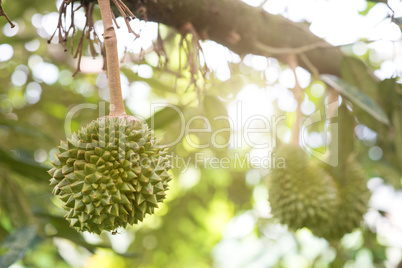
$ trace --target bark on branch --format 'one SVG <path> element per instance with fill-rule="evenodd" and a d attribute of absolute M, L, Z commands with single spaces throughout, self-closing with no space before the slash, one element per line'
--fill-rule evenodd
<path fill-rule="evenodd" d="M 261 8 L 252 7 L 239 0 L 149 0 L 145 1 L 127 0 L 126 3 L 132 10 L 145 9 L 148 20 L 159 22 L 179 29 L 189 21 L 197 31 L 201 38 L 214 40 L 241 55 L 248 53 L 275 57 L 286 62 L 287 54 L 298 54 L 298 61 L 302 67 L 309 69 L 313 66 L 321 73 L 327 73 L 340 76 L 340 70 L 341 62 L 344 56 L 340 49 L 329 44 L 309 31 L 308 26 L 302 23 L 295 23 L 279 15 L 273 15 L 268 13 Z"/>

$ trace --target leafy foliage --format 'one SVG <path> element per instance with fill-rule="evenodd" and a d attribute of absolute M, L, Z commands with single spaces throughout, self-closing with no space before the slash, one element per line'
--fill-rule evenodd
<path fill-rule="evenodd" d="M 196 39 L 190 34 L 184 38 L 174 30 L 162 25 L 158 25 L 158 36 L 151 41 L 162 45 L 165 53 L 152 51 L 149 40 L 142 46 L 130 39 L 128 51 L 121 69 L 126 106 L 129 113 L 145 120 L 163 140 L 164 144 L 172 143 L 171 152 L 175 157 L 171 189 L 164 204 L 142 223 L 115 235 L 102 234 L 98 237 L 78 233 L 64 220 L 59 200 L 50 194 L 49 177 L 46 172 L 54 158 L 57 141 L 66 137 L 65 119 L 76 105 L 85 104 L 85 108 L 71 116 L 71 132 L 76 130 L 103 114 L 107 95 L 106 76 L 100 71 L 102 64 L 99 58 L 93 60 L 88 47 L 84 44 L 82 72 L 71 78 L 77 64 L 55 39 L 48 45 L 47 40 L 55 28 L 56 8 L 55 1 L 25 0 L 15 1 L 5 0 L 3 4 L 9 17 L 17 24 L 18 33 L 14 33 L 1 19 L 0 45 L 11 45 L 13 53 L 10 59 L 0 62 L 0 176 L 0 268 L 16 262 L 25 267 L 80 267 L 92 263 L 107 266 L 108 259 L 127 267 L 209 267 L 234 260 L 233 268 L 250 264 L 283 267 L 294 256 L 303 258 L 310 267 L 340 267 L 363 254 L 368 254 L 376 267 L 383 267 L 388 245 L 379 239 L 375 230 L 364 225 L 338 242 L 330 244 L 315 237 L 306 229 L 293 233 L 286 230 L 270 213 L 266 183 L 270 168 L 252 165 L 250 155 L 267 153 L 244 142 L 239 147 L 235 142 L 241 140 L 244 129 L 236 125 L 239 121 L 216 120 L 217 116 L 244 117 L 257 115 L 265 117 L 287 115 L 277 126 L 277 137 L 270 131 L 252 134 L 260 143 L 288 142 L 297 114 L 290 104 L 296 101 L 289 85 L 270 75 L 289 71 L 286 65 L 273 58 L 249 55 L 227 63 L 231 79 L 218 79 L 217 72 L 207 72 L 198 53 Z M 342 64 L 342 77 L 324 76 L 310 78 L 304 89 L 304 104 L 311 104 L 318 110 L 325 105 L 332 87 L 339 93 L 342 104 L 337 117 L 340 129 L 339 166 L 333 172 L 342 181 L 343 162 L 352 154 L 364 168 L 367 177 L 380 177 L 395 190 L 401 189 L 402 159 L 402 88 L 397 77 L 380 81 L 371 74 L 370 68 L 379 68 L 378 63 L 369 62 L 369 50 L 365 56 L 349 56 Z M 306 130 L 308 134 L 324 134 L 326 121 L 321 119 Z M 212 133 L 180 130 L 196 116 L 206 116 L 202 119 L 194 120 L 187 126 L 191 129 L 208 129 L 207 121 L 211 123 Z M 268 61 L 270 73 L 255 67 L 249 62 Z M 382 149 L 382 157 L 376 160 L 371 159 L 369 152 L 374 146 Z M 213 164 L 214 159 L 229 159 L 229 165 L 217 168 Z M 313 245 L 320 250 L 312 258 L 305 250 Z M 373 134 L 374 138 L 357 136 L 359 128 Z M 223 148 L 211 146 L 213 142 L 230 145 Z M 243 102 L 243 111 L 235 110 L 237 102 Z M 135 24 L 145 27 L 145 22 L 136 19 Z M 324 150 L 324 143 L 313 149 Z M 380 215 L 380 220 L 388 220 L 387 215 Z M 262 122 L 250 122 L 260 127 Z M 311 114 L 304 112 L 304 119 Z"/>

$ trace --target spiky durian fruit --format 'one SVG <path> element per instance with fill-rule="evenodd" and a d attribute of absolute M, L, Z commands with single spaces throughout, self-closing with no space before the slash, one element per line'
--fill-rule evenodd
<path fill-rule="evenodd" d="M 354 229 L 359 227 L 363 219 L 363 215 L 368 211 L 368 204 L 371 194 L 367 186 L 367 182 L 365 177 L 363 168 L 357 163 L 353 161 L 349 161 L 345 166 L 344 175 L 345 176 L 342 182 L 337 182 L 339 204 L 337 210 L 329 224 L 316 233 L 316 235 L 321 236 L 329 240 L 339 240 L 344 234 L 352 232 Z M 333 181 L 336 181 L 335 177 Z"/>
<path fill-rule="evenodd" d="M 315 162 L 309 161 L 308 156 L 302 149 L 297 146 L 284 144 L 279 147 L 276 151 L 276 158 L 283 157 L 285 166 L 276 166 L 272 168 L 269 184 L 269 199 L 273 215 L 279 219 L 282 224 L 286 224 L 289 228 L 294 230 L 305 227 L 311 229 L 314 233 L 328 223 L 337 208 L 337 189 L 331 177 L 320 167 Z"/>
<path fill-rule="evenodd" d="M 171 168 L 166 148 L 160 144 L 146 124 L 131 116 L 120 116 L 116 117 L 104 117 L 93 121 L 79 131 L 74 133 L 71 138 L 61 142 L 59 152 L 55 154 L 54 167 L 48 172 L 51 176 L 50 185 L 54 186 L 53 193 L 60 196 L 63 203 L 63 207 L 67 212 L 64 217 L 79 231 L 87 231 L 99 234 L 103 231 L 112 231 L 119 227 L 125 227 L 129 224 L 134 224 L 144 219 L 145 214 L 152 214 L 157 206 L 164 198 L 171 176 L 167 171 Z"/>

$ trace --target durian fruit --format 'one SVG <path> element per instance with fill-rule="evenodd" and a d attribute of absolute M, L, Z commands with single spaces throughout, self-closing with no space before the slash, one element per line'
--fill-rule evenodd
<path fill-rule="evenodd" d="M 337 240 L 343 237 L 344 234 L 352 232 L 356 228 L 358 228 L 363 220 L 363 215 L 368 211 L 368 204 L 371 194 L 367 186 L 363 168 L 357 163 L 353 161 L 350 161 L 346 164 L 344 173 L 345 175 L 344 183 L 337 182 L 339 204 L 337 210 L 329 224 L 324 228 L 315 234 L 321 236 L 329 240 Z M 337 180 L 333 177 L 335 182 Z"/>
<path fill-rule="evenodd" d="M 54 167 L 48 172 L 51 176 L 50 185 L 54 186 L 53 193 L 60 196 L 64 208 L 67 212 L 64 216 L 76 230 L 92 232 L 99 234 L 103 231 L 113 231 L 120 227 L 125 227 L 143 220 L 146 214 L 153 214 L 154 210 L 165 197 L 171 175 L 167 172 L 170 168 L 168 149 L 161 145 L 146 124 L 131 116 L 106 116 L 93 121 L 73 134 L 71 138 L 61 142 L 59 152 L 55 154 Z"/>
<path fill-rule="evenodd" d="M 337 189 L 335 184 L 331 177 L 319 166 L 314 162 L 309 160 L 308 155 L 299 147 L 294 145 L 284 144 L 274 151 L 274 157 L 284 157 L 285 166 L 276 166 L 272 169 L 269 182 L 269 199 L 272 213 L 282 224 L 286 224 L 291 230 L 296 230 L 305 227 L 309 228 L 314 233 L 319 233 L 323 227 L 328 223 L 336 211 L 337 207 Z"/>

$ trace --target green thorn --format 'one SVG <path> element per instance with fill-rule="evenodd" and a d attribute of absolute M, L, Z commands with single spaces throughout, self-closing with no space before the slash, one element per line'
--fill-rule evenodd
<path fill-rule="evenodd" d="M 96 164 L 97 162 L 100 158 L 99 156 L 95 155 L 91 155 L 89 158 L 89 162 L 93 164 Z"/>
<path fill-rule="evenodd" d="M 120 215 L 128 215 L 129 214 L 125 208 L 123 207 L 125 206 L 119 206 L 119 209 Z"/>
<path fill-rule="evenodd" d="M 87 214 L 83 212 L 79 214 L 78 218 L 82 223 L 86 222 L 89 218 L 88 214 Z"/>
<path fill-rule="evenodd" d="M 52 168 L 49 170 L 48 169 L 48 173 L 52 178 L 55 173 L 57 169 L 54 167 Z"/>
<path fill-rule="evenodd" d="M 81 222 L 77 219 L 76 218 L 72 218 L 70 221 L 70 226 L 73 227 L 79 227 L 81 226 Z"/>
<path fill-rule="evenodd" d="M 141 203 L 138 207 L 137 205 L 137 209 L 141 211 L 143 215 L 145 212 L 147 207 L 147 203 L 145 202 Z"/>
<path fill-rule="evenodd" d="M 162 181 L 162 180 L 159 176 L 154 173 L 150 178 L 151 184 L 155 184 L 154 185 Z"/>
<path fill-rule="evenodd" d="M 113 202 L 120 202 L 122 197 L 121 198 L 121 194 L 119 190 L 117 192 L 112 195 L 112 198 Z"/>
<path fill-rule="evenodd" d="M 91 203 L 90 203 L 85 206 L 85 210 L 84 211 L 88 214 L 92 214 L 92 213 L 95 208 L 95 206 Z"/>
<path fill-rule="evenodd" d="M 120 205 L 121 204 L 126 205 L 130 204 L 130 202 L 126 195 L 122 194 L 121 197 Z"/>
<path fill-rule="evenodd" d="M 121 187 L 120 190 L 120 191 L 125 192 L 135 192 L 135 190 L 131 183 L 124 182 Z"/>
<path fill-rule="evenodd" d="M 67 152 L 69 151 L 65 151 L 57 155 L 57 158 L 63 163 L 64 163 L 70 158 L 70 154 Z"/>
<path fill-rule="evenodd" d="M 84 183 L 83 181 L 78 181 L 74 183 L 70 186 L 74 193 L 75 192 L 81 192 L 83 187 Z"/>
<path fill-rule="evenodd" d="M 63 175 L 65 175 L 74 171 L 74 168 L 71 166 L 69 166 L 65 165 L 64 167 L 63 165 L 62 171 Z"/>
<path fill-rule="evenodd" d="M 76 160 L 74 163 L 74 170 L 84 170 L 85 164 L 86 162 L 83 160 Z"/>
<path fill-rule="evenodd" d="M 105 151 L 102 156 L 102 158 L 106 161 L 108 161 L 110 158 L 111 157 L 111 153 L 109 151 Z"/>
<path fill-rule="evenodd" d="M 75 200 L 74 210 L 79 211 L 81 211 L 85 209 L 85 204 L 80 200 Z"/>
<path fill-rule="evenodd" d="M 118 204 L 114 204 L 111 209 L 110 214 L 115 216 L 119 216 L 119 208 Z"/>
<path fill-rule="evenodd" d="M 100 167 L 98 166 L 103 166 L 105 164 L 105 160 L 103 158 L 99 158 L 96 163 L 97 166 Z"/>
<path fill-rule="evenodd" d="M 78 154 L 78 149 L 76 148 L 71 148 L 73 149 L 69 149 L 68 152 L 71 157 L 77 158 Z"/>
<path fill-rule="evenodd" d="M 106 162 L 105 165 L 106 170 L 111 170 L 113 168 L 113 164 L 110 162 Z"/>
<path fill-rule="evenodd" d="M 62 172 L 62 169 L 57 169 L 54 174 L 54 178 L 59 179 L 59 180 L 63 178 L 64 176 Z"/>
<path fill-rule="evenodd" d="M 135 200 L 137 204 L 138 205 L 139 205 L 145 201 L 145 199 L 143 195 L 139 193 L 134 196 L 136 197 Z"/>
<path fill-rule="evenodd" d="M 138 180 L 144 185 L 149 183 L 149 178 L 143 175 L 141 175 Z"/>
<path fill-rule="evenodd" d="M 60 189 L 65 193 L 72 193 L 72 188 L 71 190 L 70 186 L 66 185 L 68 186 L 65 186 L 61 188 Z"/>
<path fill-rule="evenodd" d="M 64 205 L 66 207 L 70 208 L 74 208 L 75 204 L 75 200 L 71 195 L 68 200 Z"/>
<path fill-rule="evenodd" d="M 126 172 L 127 174 L 127 181 L 130 181 L 137 177 L 137 175 L 132 171 L 130 170 Z"/>
<path fill-rule="evenodd" d="M 146 201 L 151 205 L 155 206 L 153 207 L 158 207 L 158 206 L 157 202 L 158 203 L 155 195 L 150 195 L 152 196 L 148 197 Z"/>
<path fill-rule="evenodd" d="M 137 166 L 133 167 L 132 169 L 138 177 L 139 174 L 140 176 L 141 171 L 141 167 Z"/>
<path fill-rule="evenodd" d="M 83 203 L 86 204 L 92 203 L 91 202 L 90 197 L 86 195 L 84 195 L 82 199 Z"/>
<path fill-rule="evenodd" d="M 60 182 L 54 178 L 51 178 L 50 180 L 50 184 L 48 185 L 52 186 L 56 185 Z"/>
<path fill-rule="evenodd" d="M 69 199 L 71 195 L 69 194 L 65 194 L 59 197 L 62 202 L 66 203 Z"/>
<path fill-rule="evenodd" d="M 95 147 L 95 152 L 98 156 L 102 156 L 104 154 L 105 150 L 104 149 L 99 147 Z"/>
<path fill-rule="evenodd" d="M 96 166 L 94 164 L 86 163 L 84 169 L 86 174 L 91 174 L 95 172 L 96 172 Z"/>
<path fill-rule="evenodd" d="M 89 194 L 92 190 L 92 185 L 89 183 L 84 183 L 82 190 L 82 193 L 87 194 Z"/>

